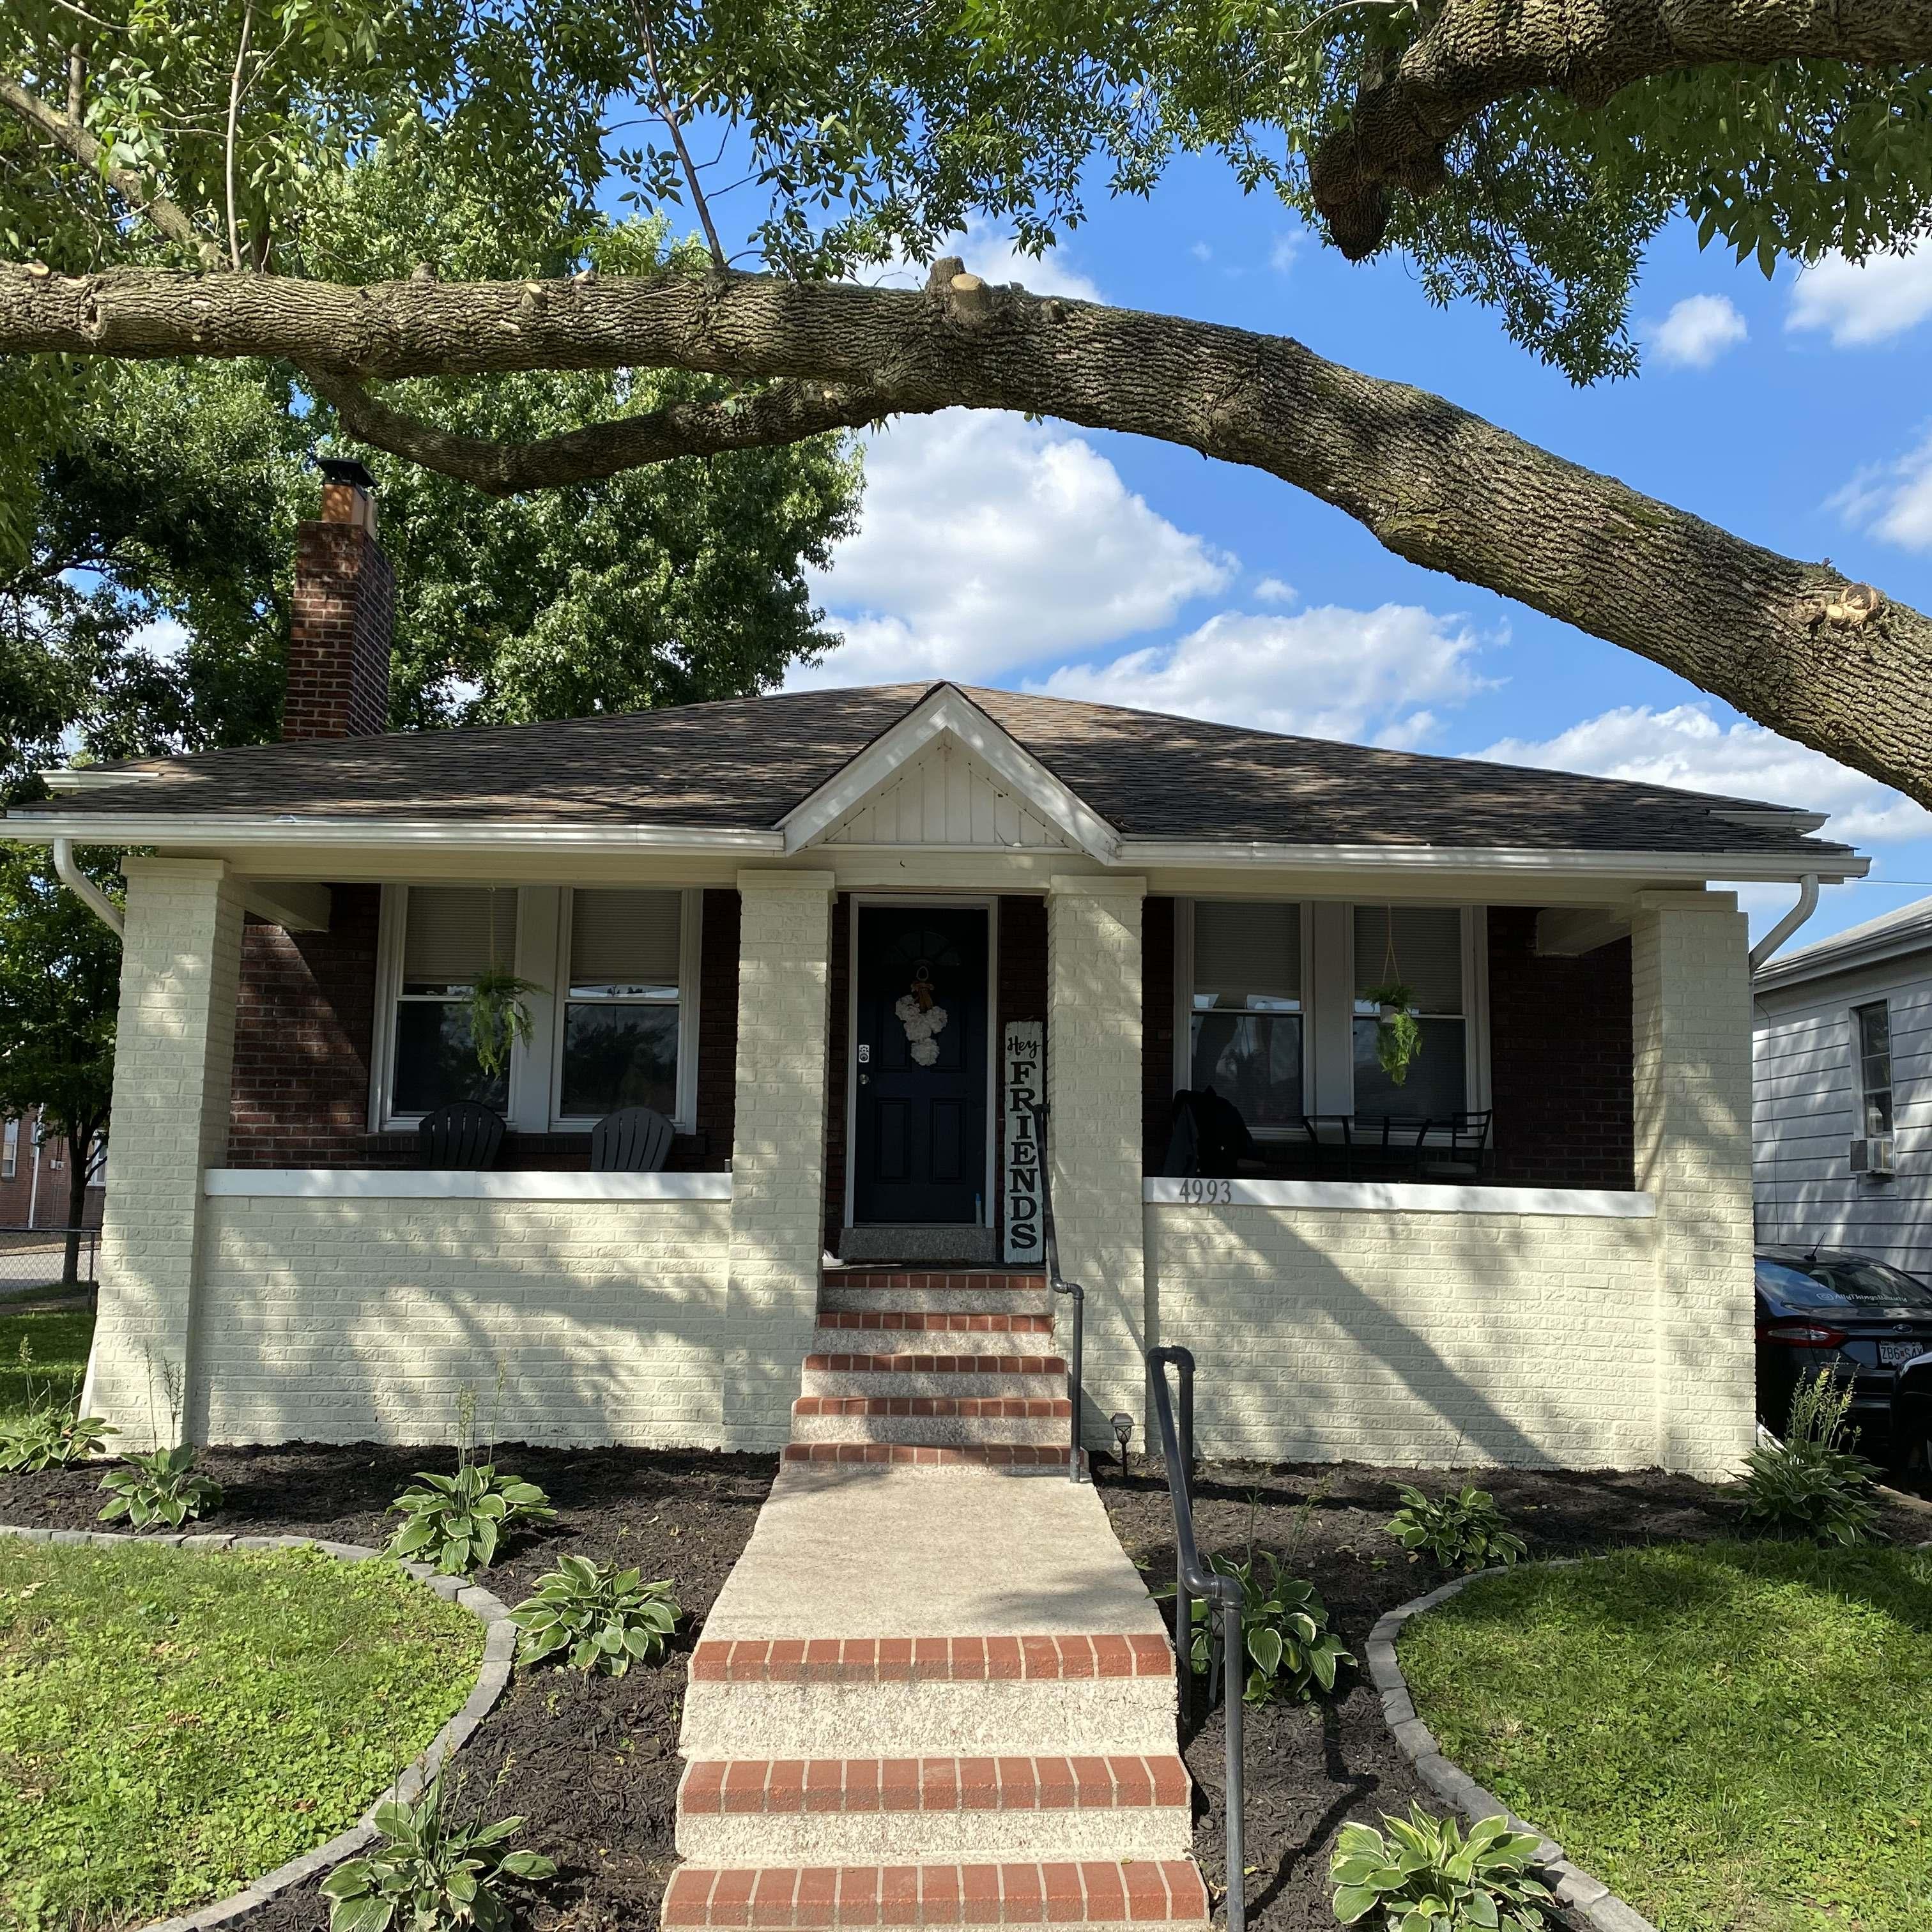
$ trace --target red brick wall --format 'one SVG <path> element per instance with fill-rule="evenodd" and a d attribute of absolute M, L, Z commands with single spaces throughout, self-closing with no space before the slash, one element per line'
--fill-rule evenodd
<path fill-rule="evenodd" d="M 1143 1109 L 1144 1174 L 1159 1174 L 1166 1156 L 1174 1084 L 1175 924 L 1177 902 L 1172 898 L 1149 898 L 1144 902 L 1143 915 Z"/>
<path fill-rule="evenodd" d="M 332 886 L 331 923 L 326 933 L 294 934 L 250 920 L 244 929 L 228 1160 L 236 1167 L 400 1165 L 400 1160 L 374 1160 L 368 1144 L 370 1067 L 376 977 L 380 888 L 369 884 Z"/>
<path fill-rule="evenodd" d="M 34 1202 L 34 1139 L 38 1117 L 31 1114 L 19 1122 L 16 1173 L 11 1179 L 0 1178 L 0 1228 L 26 1228 L 32 1211 L 37 1225 L 44 1227 L 66 1225 L 71 1172 L 64 1137 L 54 1136 L 40 1151 L 38 1198 Z M 90 1184 L 86 1192 L 82 1226 L 99 1228 L 104 1214 L 104 1189 L 98 1184 Z M 57 1158 L 62 1163 L 57 1169 L 51 1163 Z"/>
<path fill-rule="evenodd" d="M 387 728 L 394 601 L 393 571 L 382 550 L 367 531 L 356 524 L 338 520 L 309 520 L 298 525 L 283 730 L 284 740 L 333 739 L 380 734 Z"/>
<path fill-rule="evenodd" d="M 329 932 L 296 935 L 251 922 L 244 928 L 228 1160 L 232 1166 L 409 1166 L 415 1164 L 414 1134 L 371 1134 L 368 1115 L 376 977 L 380 887 L 335 886 Z M 730 1162 L 735 1108 L 739 901 L 736 892 L 704 893 L 700 974 L 695 1136 L 680 1137 L 669 1164 L 678 1171 L 722 1171 Z M 588 1164 L 588 1134 L 512 1135 L 507 1138 L 500 1165 L 538 1170 L 580 1170 Z"/>
<path fill-rule="evenodd" d="M 1522 1184 L 1626 1190 L 1634 1186 L 1632 1079 L 1633 1044 L 1630 948 L 1626 939 L 1576 958 L 1542 957 L 1534 952 L 1535 908 L 1492 907 L 1489 912 L 1490 1030 L 1496 1178 Z"/>

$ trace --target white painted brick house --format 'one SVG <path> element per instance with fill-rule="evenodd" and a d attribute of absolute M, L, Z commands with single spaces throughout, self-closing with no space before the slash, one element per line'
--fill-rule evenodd
<path fill-rule="evenodd" d="M 89 1402 L 132 1439 L 443 1441 L 463 1388 L 500 1406 L 504 1438 L 825 1451 L 883 1442 L 1045 1459 L 1068 1426 L 1061 1360 L 988 1335 L 1046 1334 L 1034 1179 L 1008 1125 L 1008 1087 L 1042 1058 L 1061 1260 L 1087 1288 L 1083 1426 L 1105 1443 L 1110 1412 L 1142 1415 L 1142 1352 L 1160 1342 L 1196 1352 L 1203 1448 L 1247 1456 L 1730 1469 L 1752 1437 L 1750 1010 L 1744 920 L 1710 881 L 1856 876 L 1864 864 L 1798 813 L 1661 788 L 1368 749 L 944 684 L 818 692 L 490 730 L 375 735 L 388 591 L 367 495 L 346 470 L 331 480 L 298 575 L 288 742 L 54 775 L 52 800 L 13 814 L 11 836 L 130 848 L 113 1160 Z M 508 1124 L 496 1164 L 479 1172 L 423 1167 L 415 1132 L 424 1114 L 463 1098 L 484 1100 Z M 470 1045 L 467 988 L 493 965 L 529 981 L 530 1031 L 492 1079 Z M 678 1133 L 664 1172 L 590 1172 L 590 1129 L 611 1108 L 643 1103 Z M 898 1317 L 866 1314 L 866 1263 L 928 1266 L 916 1332 L 976 1335 L 928 1367 Z M 1254 1146 L 1239 1162 L 1190 1160 L 1174 1096 L 1211 1086 L 1239 1111 Z M 1393 977 L 1414 988 L 1424 1049 L 1399 1087 L 1378 1064 L 1372 988 Z"/>

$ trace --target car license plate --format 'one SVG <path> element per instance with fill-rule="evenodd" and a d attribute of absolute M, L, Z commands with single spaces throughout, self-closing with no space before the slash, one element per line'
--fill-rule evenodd
<path fill-rule="evenodd" d="M 1925 1342 L 1919 1340 L 1882 1341 L 1878 1345 L 1880 1361 L 1882 1365 L 1896 1366 L 1932 1351 Z"/>

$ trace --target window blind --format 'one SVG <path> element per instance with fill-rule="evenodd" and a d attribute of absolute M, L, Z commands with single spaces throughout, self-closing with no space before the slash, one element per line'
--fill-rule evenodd
<path fill-rule="evenodd" d="M 406 899 L 404 981 L 436 985 L 466 983 L 491 964 L 510 970 L 514 964 L 518 900 L 516 888 L 411 886 Z"/>
<path fill-rule="evenodd" d="M 572 894 L 569 981 L 574 986 L 624 985 L 675 986 L 680 982 L 682 894 L 674 890 L 578 890 Z"/>
<path fill-rule="evenodd" d="M 1462 914 L 1456 908 L 1356 905 L 1353 909 L 1355 992 L 1358 998 L 1393 976 L 1413 988 L 1419 1012 L 1456 1016 L 1463 1013 Z M 1390 913 L 1394 919 L 1394 965 L 1389 963 Z"/>
<path fill-rule="evenodd" d="M 1196 902 L 1194 908 L 1194 988 L 1225 998 L 1252 996 L 1286 999 L 1299 998 L 1301 990 L 1300 908 L 1297 903 Z"/>

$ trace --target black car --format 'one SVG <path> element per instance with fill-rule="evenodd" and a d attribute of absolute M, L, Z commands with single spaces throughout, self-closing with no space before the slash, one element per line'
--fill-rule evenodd
<path fill-rule="evenodd" d="M 1781 1247 L 1759 1250 L 1756 1262 L 1756 1396 L 1759 1418 L 1770 1430 L 1783 1434 L 1793 1391 L 1800 1380 L 1826 1369 L 1852 1384 L 1850 1420 L 1859 1432 L 1857 1446 L 1867 1454 L 1906 1461 L 1922 1447 L 1909 1428 L 1893 1431 L 1892 1404 L 1898 1370 L 1904 1364 L 1932 1351 L 1932 1286 L 1886 1263 L 1842 1250 Z"/>

